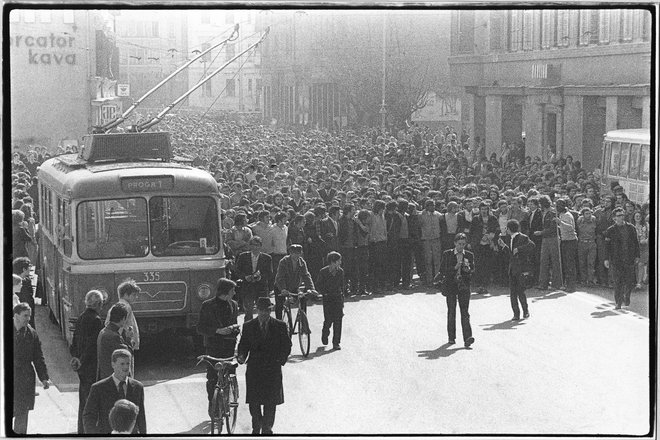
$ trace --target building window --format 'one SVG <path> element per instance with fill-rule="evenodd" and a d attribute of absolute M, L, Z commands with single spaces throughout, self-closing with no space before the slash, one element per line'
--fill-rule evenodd
<path fill-rule="evenodd" d="M 633 10 L 629 9 L 620 9 L 621 25 L 621 29 L 620 33 L 622 42 L 628 42 L 632 41 L 633 17 Z"/>
<path fill-rule="evenodd" d="M 499 50 L 503 49 L 502 44 L 502 37 L 504 29 L 505 23 L 505 11 L 490 11 L 490 50 Z"/>
<path fill-rule="evenodd" d="M 642 18 L 641 16 L 642 24 L 642 41 L 650 41 L 651 33 L 651 13 L 646 10 L 641 11 Z"/>
<path fill-rule="evenodd" d="M 533 18 L 534 10 L 524 10 L 523 13 L 523 27 L 522 31 L 523 41 L 523 50 L 529 51 L 533 49 Z"/>
<path fill-rule="evenodd" d="M 598 11 L 599 15 L 599 24 L 598 22 L 599 30 L 598 35 L 599 43 L 604 44 L 609 43 L 610 39 L 610 10 L 608 9 L 606 10 L 602 10 Z"/>
<path fill-rule="evenodd" d="M 69 24 L 73 24 L 75 22 L 74 17 L 74 11 L 72 10 L 64 10 L 62 11 L 63 23 Z"/>
<path fill-rule="evenodd" d="M 474 48 L 474 11 L 458 11 L 458 53 L 472 53 Z"/>
<path fill-rule="evenodd" d="M 556 45 L 559 47 L 568 47 L 570 38 L 569 35 L 569 15 L 570 11 L 566 10 L 558 10 L 557 12 L 555 25 L 556 33 Z"/>
<path fill-rule="evenodd" d="M 23 18 L 24 22 L 29 23 L 34 23 L 35 21 L 35 11 L 33 10 L 24 10 L 23 13 Z"/>
<path fill-rule="evenodd" d="M 590 26 L 591 12 L 590 10 L 578 10 L 578 45 L 585 45 L 589 44 L 590 40 L 591 28 Z"/>
<path fill-rule="evenodd" d="M 225 87 L 227 97 L 234 97 L 235 95 L 235 80 L 233 79 L 227 79 L 226 82 L 226 89 Z"/>
<path fill-rule="evenodd" d="M 522 15 L 522 11 L 518 10 L 509 11 L 508 22 L 508 26 L 507 49 L 510 51 L 516 51 L 520 50 L 521 42 L 521 33 Z"/>
<path fill-rule="evenodd" d="M 51 23 L 52 19 L 50 10 L 40 10 L 39 13 L 40 22 L 43 23 Z"/>
<path fill-rule="evenodd" d="M 226 47 L 226 61 L 230 60 L 231 59 L 235 56 L 235 45 L 233 44 L 227 44 Z"/>

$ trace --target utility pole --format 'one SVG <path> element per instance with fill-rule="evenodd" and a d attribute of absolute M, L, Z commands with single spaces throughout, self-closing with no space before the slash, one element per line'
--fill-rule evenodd
<path fill-rule="evenodd" d="M 386 29 L 387 17 L 385 13 L 383 14 L 382 33 L 382 98 L 382 102 L 380 111 L 381 117 L 381 133 L 384 134 L 385 132 L 386 118 L 386 104 L 385 100 L 386 78 Z"/>

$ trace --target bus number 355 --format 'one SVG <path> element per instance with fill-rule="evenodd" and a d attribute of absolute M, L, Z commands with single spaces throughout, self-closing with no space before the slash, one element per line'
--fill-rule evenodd
<path fill-rule="evenodd" d="M 158 272 L 143 272 L 144 276 L 144 281 L 147 282 L 152 281 L 150 282 L 159 281 L 160 279 L 160 273 Z"/>

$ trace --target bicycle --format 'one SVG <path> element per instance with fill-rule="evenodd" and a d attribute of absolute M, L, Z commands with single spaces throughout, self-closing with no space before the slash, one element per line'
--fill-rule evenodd
<path fill-rule="evenodd" d="M 309 322 L 306 313 L 306 297 L 312 294 L 311 290 L 297 293 L 291 293 L 285 296 L 285 299 L 283 307 L 283 312 L 286 316 L 286 322 L 288 329 L 290 338 L 297 333 L 301 350 L 303 357 L 307 357 L 310 349 L 310 337 L 311 331 L 309 327 Z M 292 297 L 295 297 L 299 299 L 299 306 L 294 323 L 291 310 Z"/>
<path fill-rule="evenodd" d="M 222 431 L 223 423 L 226 425 L 228 434 L 232 434 L 235 429 L 237 419 L 239 392 L 238 384 L 235 373 L 235 368 L 238 364 L 234 357 L 228 358 L 215 358 L 208 355 L 200 355 L 196 366 L 203 362 L 205 362 L 214 368 L 219 373 L 212 400 L 211 411 L 211 434 L 220 434 Z"/>

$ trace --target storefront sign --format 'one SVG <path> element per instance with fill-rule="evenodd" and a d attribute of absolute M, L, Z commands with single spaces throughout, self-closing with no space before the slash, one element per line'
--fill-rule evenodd
<path fill-rule="evenodd" d="M 51 32 L 49 36 L 19 35 L 11 36 L 9 40 L 11 48 L 19 48 L 23 47 L 28 48 L 27 58 L 28 64 L 35 65 L 52 65 L 61 65 L 65 64 L 70 65 L 76 65 L 76 53 L 70 53 L 62 52 L 63 49 L 74 49 L 75 37 L 71 36 L 58 36 Z"/>
<path fill-rule="evenodd" d="M 113 105 L 102 105 L 100 109 L 101 115 L 101 124 L 105 124 L 115 119 L 117 114 L 117 106 Z"/>

